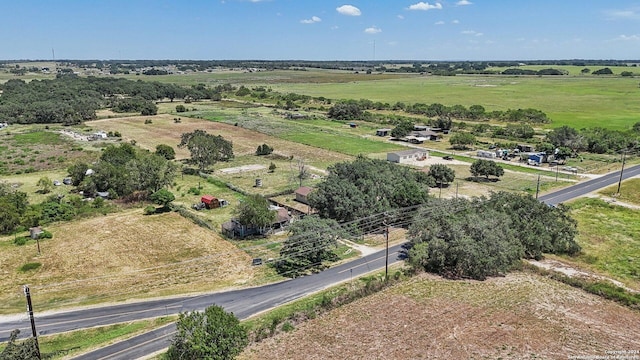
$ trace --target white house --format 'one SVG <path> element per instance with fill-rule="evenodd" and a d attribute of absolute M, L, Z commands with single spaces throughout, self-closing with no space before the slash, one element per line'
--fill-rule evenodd
<path fill-rule="evenodd" d="M 387 161 L 398 163 L 410 163 L 414 161 L 418 161 L 427 159 L 429 154 L 427 150 L 423 149 L 411 149 L 407 150 L 399 151 L 387 153 Z"/>

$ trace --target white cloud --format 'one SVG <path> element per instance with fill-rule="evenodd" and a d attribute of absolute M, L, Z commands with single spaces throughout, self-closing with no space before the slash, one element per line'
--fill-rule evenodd
<path fill-rule="evenodd" d="M 446 23 L 443 21 L 438 21 L 433 24 L 437 25 L 443 25 Z"/>
<path fill-rule="evenodd" d="M 460 23 L 459 20 L 454 20 L 450 23 L 455 24 L 459 24 Z"/>
<path fill-rule="evenodd" d="M 365 33 L 370 34 L 376 34 L 382 32 L 382 30 L 381 29 L 374 26 L 367 28 L 364 31 Z"/>
<path fill-rule="evenodd" d="M 636 41 L 640 40 L 640 34 L 636 34 L 632 35 L 621 35 L 614 39 L 614 40 L 619 41 Z"/>
<path fill-rule="evenodd" d="M 635 20 L 640 19 L 640 9 L 634 8 L 635 9 L 619 10 L 608 10 L 603 13 L 607 16 L 607 19 L 612 20 Z"/>
<path fill-rule="evenodd" d="M 457 6 L 464 6 L 473 4 L 473 3 L 467 0 L 461 0 L 456 3 Z"/>
<path fill-rule="evenodd" d="M 434 9 L 438 9 L 438 10 L 442 9 L 442 4 L 437 2 L 432 5 L 427 2 L 419 2 L 417 3 L 409 6 L 408 10 L 415 10 L 426 11 Z"/>
<path fill-rule="evenodd" d="M 483 36 L 483 33 L 477 32 L 473 30 L 464 30 L 466 31 L 461 31 L 461 34 L 467 35 L 478 36 Z"/>
<path fill-rule="evenodd" d="M 331 30 L 335 30 L 339 29 L 339 26 L 335 25 L 330 27 Z"/>
<path fill-rule="evenodd" d="M 313 16 L 309 19 L 304 19 L 300 21 L 301 23 L 306 24 L 310 24 L 317 23 L 322 21 L 321 18 L 320 18 L 316 16 Z"/>
<path fill-rule="evenodd" d="M 340 14 L 350 16 L 359 16 L 361 15 L 361 11 L 357 7 L 350 5 L 343 5 L 335 9 L 340 13 Z"/>
<path fill-rule="evenodd" d="M 404 18 L 404 16 L 402 15 L 397 15 L 397 18 L 401 20 L 405 19 Z"/>

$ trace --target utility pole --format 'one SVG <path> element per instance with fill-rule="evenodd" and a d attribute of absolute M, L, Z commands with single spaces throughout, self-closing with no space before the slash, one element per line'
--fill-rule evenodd
<path fill-rule="evenodd" d="M 535 198 L 538 199 L 539 192 L 540 188 L 540 175 L 538 175 L 537 182 L 536 193 Z"/>
<path fill-rule="evenodd" d="M 626 159 L 626 150 L 623 150 L 622 157 L 622 165 L 617 189 L 617 193 L 616 193 L 619 197 L 620 193 L 621 183 L 623 177 L 623 173 Z"/>
<path fill-rule="evenodd" d="M 460 183 L 456 182 L 456 190 L 455 197 L 457 200 L 458 196 L 458 188 L 459 184 Z"/>
<path fill-rule="evenodd" d="M 29 288 L 26 284 L 24 287 L 24 291 L 27 301 L 27 308 L 30 319 L 32 331 L 32 335 L 34 339 L 35 343 L 36 351 L 36 355 L 38 359 L 41 359 L 40 351 L 37 337 L 37 333 L 35 323 L 33 312 L 31 297 Z"/>
<path fill-rule="evenodd" d="M 557 183 L 558 179 L 558 173 L 559 163 L 556 162 L 556 176 L 555 180 Z"/>
<path fill-rule="evenodd" d="M 386 228 L 385 229 L 386 250 L 385 255 L 385 281 L 389 280 L 388 279 L 388 266 L 389 246 L 389 226 L 387 222 L 386 216 L 385 214 L 385 219 L 384 224 Z"/>

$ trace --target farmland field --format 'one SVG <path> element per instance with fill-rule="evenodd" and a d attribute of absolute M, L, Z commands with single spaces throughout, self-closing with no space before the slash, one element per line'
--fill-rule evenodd
<path fill-rule="evenodd" d="M 483 282 L 469 281 L 452 281 L 429 275 L 420 275 L 371 296 L 361 299 L 301 324 L 293 330 L 255 344 L 246 349 L 240 358 L 244 360 L 269 358 L 306 359 L 399 359 L 437 358 L 460 359 L 564 359 L 574 356 L 604 356 L 612 349 L 639 349 L 640 345 L 636 330 L 640 325 L 640 313 L 560 283 L 530 273 L 514 273 L 501 278 L 493 278 Z"/>
<path fill-rule="evenodd" d="M 259 282 L 263 270 L 251 266 L 251 258 L 244 252 L 222 238 L 216 233 L 197 226 L 173 212 L 144 217 L 140 208 L 116 214 L 47 226 L 54 238 L 40 241 L 41 255 L 37 253 L 35 240 L 21 246 L 13 245 L 14 236 L 0 238 L 0 261 L 2 265 L 2 279 L 0 283 L 1 313 L 12 313 L 23 306 L 24 299 L 20 284 L 30 284 L 34 295 L 34 305 L 42 310 L 73 306 L 203 291 L 242 286 Z M 26 271 L 19 270 L 25 263 L 41 263 L 38 269 Z"/>
<path fill-rule="evenodd" d="M 140 147 L 154 151 L 157 144 L 166 144 L 176 148 L 176 159 L 184 159 L 190 157 L 187 148 L 177 148 L 181 134 L 200 129 L 216 135 L 221 135 L 225 138 L 232 141 L 235 155 L 238 156 L 254 154 L 257 146 L 266 143 L 274 148 L 274 152 L 288 157 L 292 155 L 309 161 L 314 166 L 326 166 L 331 163 L 349 158 L 347 155 L 281 140 L 277 138 L 224 123 L 191 118 L 182 117 L 180 123 L 175 123 L 172 115 L 163 114 L 151 117 L 132 117 L 105 119 L 87 122 L 88 126 L 106 131 L 120 131 L 125 140 L 135 140 Z M 152 119 L 152 124 L 145 124 L 146 119 Z M 215 167 L 219 168 L 228 166 L 220 163 Z"/>
<path fill-rule="evenodd" d="M 640 110 L 640 103 L 636 102 L 640 91 L 637 78 L 559 77 L 522 77 L 461 75 L 453 77 L 427 76 L 396 79 L 339 83 L 303 84 L 282 84 L 272 85 L 273 90 L 285 93 L 293 92 L 317 97 L 322 96 L 334 99 L 365 99 L 390 103 L 400 102 L 411 103 L 441 103 L 448 106 L 459 104 L 466 106 L 477 104 L 484 106 L 488 111 L 524 108 L 535 108 L 543 111 L 554 121 L 547 127 L 555 127 L 566 125 L 577 128 L 598 126 L 622 130 L 627 129 L 637 121 L 637 114 Z"/>

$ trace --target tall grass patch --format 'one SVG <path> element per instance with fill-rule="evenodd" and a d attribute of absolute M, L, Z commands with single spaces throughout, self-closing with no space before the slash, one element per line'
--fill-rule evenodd
<path fill-rule="evenodd" d="M 572 215 L 578 222 L 579 237 L 578 242 L 583 249 L 578 258 L 582 263 L 597 270 L 638 288 L 640 284 L 640 223 L 638 219 L 640 215 L 640 211 L 610 204 L 598 199 L 580 199 L 572 204 Z"/>

